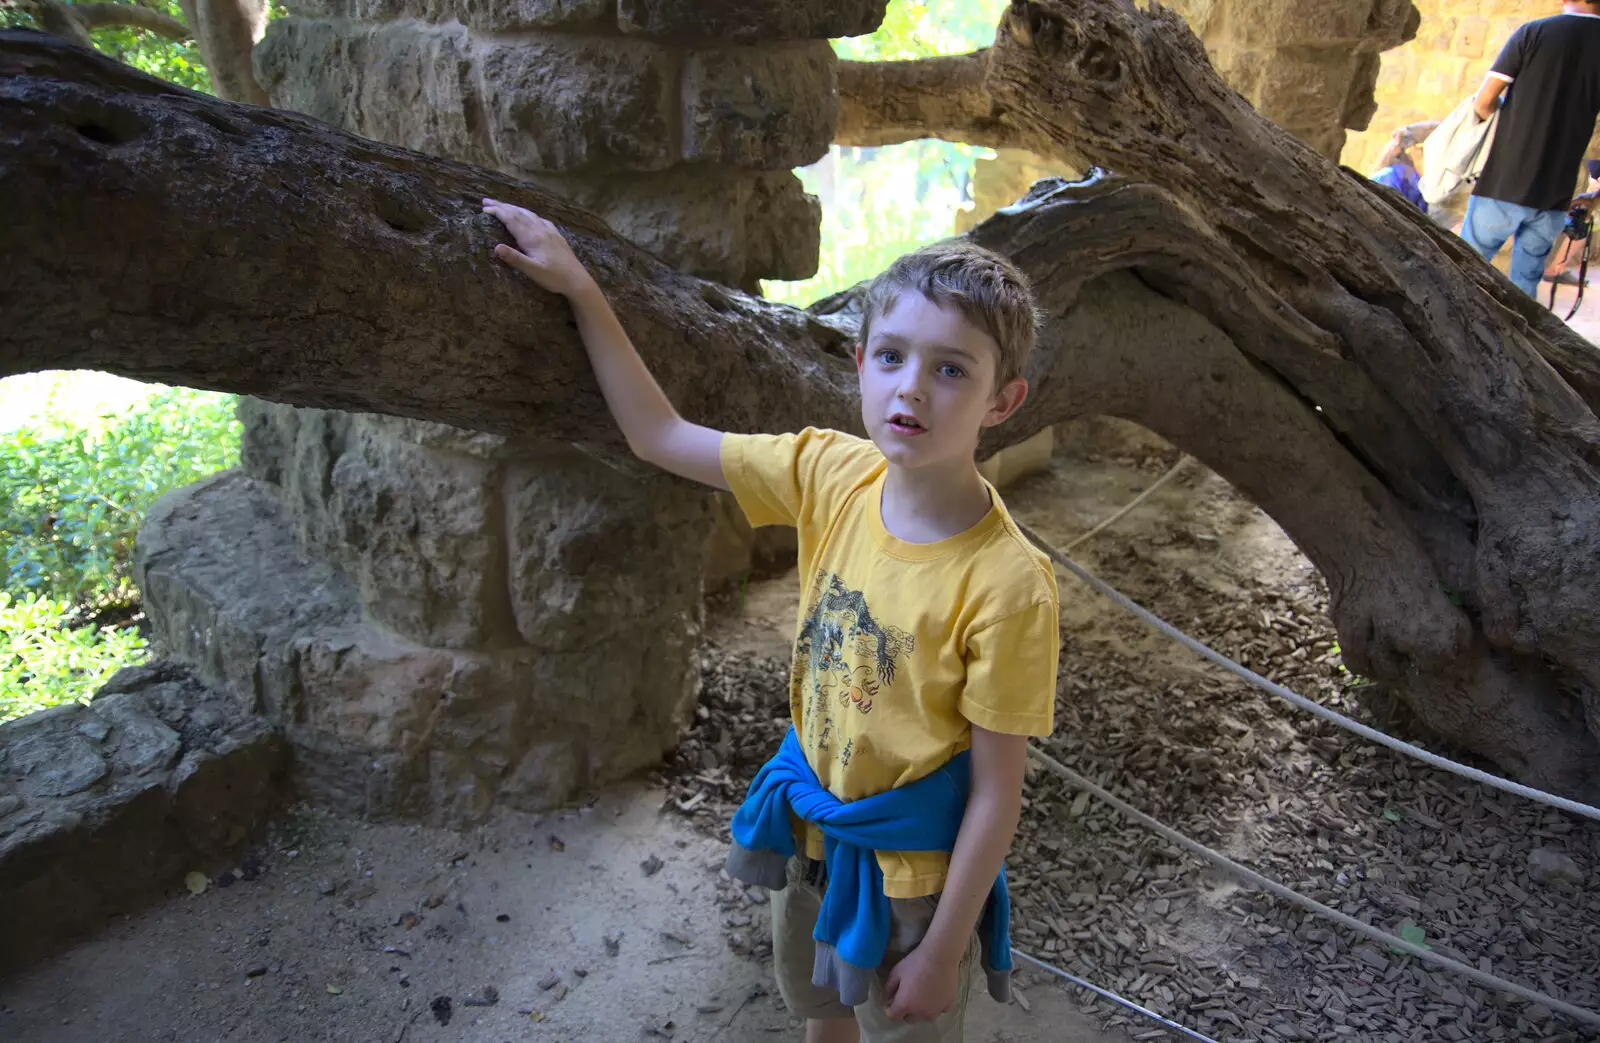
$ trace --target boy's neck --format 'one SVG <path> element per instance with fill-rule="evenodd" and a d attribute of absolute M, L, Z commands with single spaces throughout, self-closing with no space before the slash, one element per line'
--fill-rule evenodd
<path fill-rule="evenodd" d="M 990 493 L 974 462 L 966 459 L 952 464 L 908 469 L 889 464 L 885 478 L 880 509 L 882 522 L 890 534 L 909 543 L 931 543 L 957 535 L 975 525 L 987 515 L 992 505 Z"/>

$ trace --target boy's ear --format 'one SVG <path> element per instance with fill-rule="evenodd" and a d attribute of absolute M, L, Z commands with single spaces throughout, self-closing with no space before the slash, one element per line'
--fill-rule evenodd
<path fill-rule="evenodd" d="M 864 345 L 858 341 L 855 346 L 855 358 L 858 374 L 864 366 Z"/>
<path fill-rule="evenodd" d="M 998 391 L 989 410 L 983 420 L 983 426 L 991 427 L 1002 423 L 1018 410 L 1023 403 L 1029 390 L 1029 386 L 1025 378 L 1018 377 L 1009 382 Z"/>

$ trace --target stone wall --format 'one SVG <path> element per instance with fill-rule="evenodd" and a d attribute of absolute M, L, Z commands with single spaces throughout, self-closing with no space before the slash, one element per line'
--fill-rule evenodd
<path fill-rule="evenodd" d="M 675 742 L 697 687 L 696 656 L 709 551 L 718 550 L 714 580 L 749 571 L 763 544 L 699 487 L 567 444 L 529 444 L 391 417 L 295 409 L 245 399 L 243 469 L 164 497 L 141 531 L 138 572 L 158 648 L 280 727 L 292 746 L 295 785 L 314 801 L 364 814 L 418 817 L 459 825 L 481 818 L 496 802 L 536 810 L 656 762 Z M 277 107 L 298 110 L 368 137 L 504 170 L 596 209 L 619 231 L 684 270 L 748 289 L 764 278 L 803 279 L 816 269 L 821 214 L 791 170 L 826 153 L 836 116 L 835 59 L 826 37 L 870 31 L 883 16 L 881 0 L 289 0 L 290 16 L 274 22 L 255 51 L 256 75 Z"/>
<path fill-rule="evenodd" d="M 0 968 L 19 965 L 61 939 L 102 924 L 107 916 L 127 910 L 183 873 L 208 870 L 254 836 L 283 797 L 284 752 L 279 737 L 264 721 L 199 683 L 181 665 L 159 662 L 120 671 L 87 704 L 66 704 L 0 724 Z"/>
<path fill-rule="evenodd" d="M 1374 110 L 1373 89 L 1380 72 L 1379 54 L 1406 41 L 1416 29 L 1417 16 L 1410 0 L 1326 0 L 1314 4 L 1286 0 L 1174 0 L 1168 5 L 1182 14 L 1204 43 L 1219 73 L 1266 116 L 1330 159 L 1340 157 L 1347 129 L 1365 130 Z"/>
<path fill-rule="evenodd" d="M 1340 158 L 1342 163 L 1364 174 L 1372 174 L 1393 130 L 1421 120 L 1441 119 L 1465 97 L 1476 92 L 1510 34 L 1522 23 L 1559 12 L 1559 5 L 1532 0 L 1414 0 L 1421 14 L 1421 26 L 1414 40 L 1383 55 L 1377 80 L 1376 111 L 1368 130 L 1350 135 Z"/>
<path fill-rule="evenodd" d="M 414 0 L 287 0 L 291 16 L 274 22 L 255 52 L 257 76 L 277 107 L 297 110 L 368 137 L 515 173 L 598 211 L 617 231 L 685 270 L 753 291 L 761 278 L 800 279 L 815 273 L 819 243 L 819 210 L 791 170 L 825 155 L 837 115 L 833 52 L 826 38 L 871 31 L 881 19 L 886 0 L 745 0 L 696 3 L 680 0 Z"/>

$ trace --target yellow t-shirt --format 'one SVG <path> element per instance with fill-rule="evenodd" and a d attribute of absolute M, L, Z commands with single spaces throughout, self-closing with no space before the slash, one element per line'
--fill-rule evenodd
<path fill-rule="evenodd" d="M 1041 736 L 1051 733 L 1059 647 L 1059 603 L 1054 574 L 1047 557 L 1023 538 L 992 487 L 992 508 L 980 522 L 960 534 L 926 545 L 896 539 L 883 525 L 880 504 L 887 462 L 873 443 L 844 433 L 809 428 L 795 435 L 724 435 L 720 453 L 725 477 L 752 525 L 786 524 L 796 526 L 802 594 L 792 667 L 791 714 L 809 764 L 829 791 L 844 801 L 864 798 L 920 779 L 971 745 L 971 723 L 996 732 Z M 878 852 L 887 896 L 910 899 L 942 890 L 950 858 L 945 852 Z M 822 833 L 814 825 L 800 823 L 807 854 L 823 857 Z"/>

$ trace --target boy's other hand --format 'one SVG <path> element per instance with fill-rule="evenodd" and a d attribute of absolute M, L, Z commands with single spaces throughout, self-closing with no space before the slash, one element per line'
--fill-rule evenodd
<path fill-rule="evenodd" d="M 882 999 L 890 1019 L 912 1022 L 931 1021 L 956 1007 L 960 982 L 960 959 L 951 960 L 931 946 L 919 945 L 891 969 L 885 983 Z"/>
<path fill-rule="evenodd" d="M 592 279 L 558 228 L 551 222 L 523 208 L 490 198 L 483 198 L 483 212 L 500 220 L 517 244 L 515 248 L 503 243 L 495 245 L 494 253 L 496 258 L 524 274 L 544 289 L 570 297 L 591 283 Z"/>

